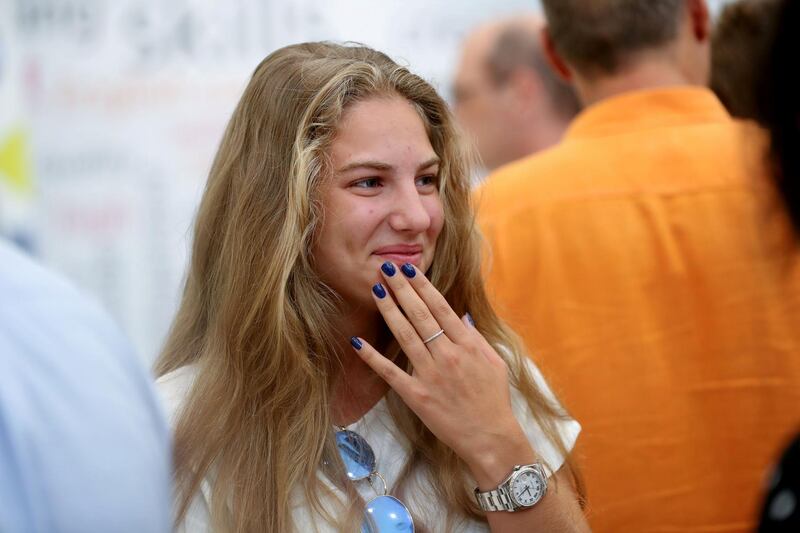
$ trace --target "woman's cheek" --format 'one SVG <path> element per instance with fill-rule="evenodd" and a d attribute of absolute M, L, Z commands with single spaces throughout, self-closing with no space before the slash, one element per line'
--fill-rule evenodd
<path fill-rule="evenodd" d="M 438 236 L 441 231 L 443 227 L 444 219 L 444 214 L 443 207 L 440 201 L 437 199 L 436 203 L 433 207 L 433 209 L 430 215 L 431 217 L 431 224 L 432 234 L 434 238 Z"/>

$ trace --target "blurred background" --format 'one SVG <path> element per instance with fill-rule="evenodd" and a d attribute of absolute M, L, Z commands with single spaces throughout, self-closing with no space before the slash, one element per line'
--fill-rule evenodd
<path fill-rule="evenodd" d="M 288 43 L 311 40 L 359 41 L 386 52 L 432 82 L 447 98 L 461 40 L 472 27 L 490 18 L 540 8 L 534 0 L 336 0 L 167 0 L 0 0 L 0 232 L 99 299 L 124 328 L 147 363 L 154 361 L 177 304 L 189 243 L 192 219 L 213 156 L 227 120 L 254 67 L 269 52 Z M 724 0 L 710 0 L 711 9 L 717 13 Z"/>

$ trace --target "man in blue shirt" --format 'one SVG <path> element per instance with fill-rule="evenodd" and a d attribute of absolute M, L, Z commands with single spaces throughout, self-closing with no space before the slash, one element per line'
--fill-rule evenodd
<path fill-rule="evenodd" d="M 26 532 L 120 532 L 153 533 L 169 531 L 171 523 L 170 440 L 167 426 L 152 390 L 150 378 L 123 335 L 101 309 L 84 299 L 74 288 L 0 241 L 0 529 L 3 533 Z"/>

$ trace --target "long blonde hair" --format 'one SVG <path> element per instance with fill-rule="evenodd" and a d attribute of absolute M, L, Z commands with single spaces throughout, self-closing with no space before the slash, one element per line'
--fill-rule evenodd
<path fill-rule="evenodd" d="M 329 320 L 340 304 L 336 294 L 321 281 L 313 266 L 312 247 L 321 214 L 317 190 L 330 171 L 326 155 L 344 110 L 357 101 L 378 96 L 401 96 L 413 104 L 423 119 L 433 147 L 440 159 L 440 193 L 446 218 L 428 276 L 460 315 L 469 311 L 488 340 L 507 354 L 512 381 L 522 392 L 549 438 L 566 453 L 554 423 L 564 415 L 541 394 L 523 365 L 523 349 L 489 306 L 481 278 L 479 240 L 470 203 L 470 153 L 461 143 L 448 108 L 430 84 L 382 54 L 366 47 L 315 42 L 288 46 L 269 55 L 256 69 L 234 112 L 216 155 L 196 220 L 191 261 L 181 304 L 156 370 L 159 376 L 191 364 L 196 376 L 178 417 L 175 436 L 175 470 L 179 522 L 205 477 L 211 483 L 211 523 L 216 531 L 293 531 L 292 492 L 301 488 L 312 511 L 341 530 L 357 530 L 363 504 L 345 476 L 334 444 L 330 408 L 331 384 L 340 368 L 339 337 Z M 387 398 L 392 416 L 414 450 L 395 490 L 400 493 L 415 469 L 426 464 L 449 525 L 459 515 L 483 520 L 471 493 L 464 464 L 451 450 L 438 441 L 392 391 Z M 319 479 L 320 469 L 348 497 L 339 512 L 327 512 L 321 501 L 329 492 Z M 405 362 L 395 342 L 383 348 Z"/>

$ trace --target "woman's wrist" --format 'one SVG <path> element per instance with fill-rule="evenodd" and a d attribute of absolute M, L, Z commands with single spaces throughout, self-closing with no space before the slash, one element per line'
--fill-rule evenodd
<path fill-rule="evenodd" d="M 518 423 L 515 423 L 509 431 L 496 434 L 494 438 L 486 440 L 478 446 L 464 459 L 478 485 L 479 489 L 483 491 L 496 488 L 499 483 L 504 480 L 516 465 L 534 463 L 537 459 L 537 455 Z"/>

